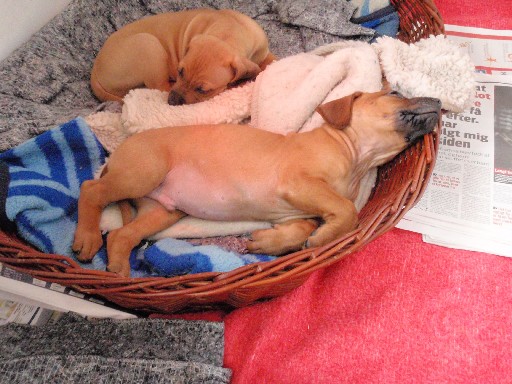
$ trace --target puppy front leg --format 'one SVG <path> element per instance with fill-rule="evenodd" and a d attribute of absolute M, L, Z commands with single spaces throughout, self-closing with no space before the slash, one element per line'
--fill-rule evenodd
<path fill-rule="evenodd" d="M 167 228 L 179 220 L 187 214 L 179 210 L 169 211 L 158 202 L 149 198 L 136 199 L 137 215 L 133 221 L 118 229 L 111 231 L 107 237 L 107 247 L 108 261 L 107 270 L 114 272 L 129 278 L 130 272 L 129 258 L 132 250 L 136 246 L 143 240 Z"/>
<path fill-rule="evenodd" d="M 347 233 L 356 228 L 358 220 L 357 211 L 352 201 L 340 195 L 331 188 L 324 180 L 308 178 L 301 180 L 300 184 L 290 192 L 286 193 L 285 198 L 290 204 L 306 213 L 312 214 L 322 218 L 324 222 L 313 235 L 308 238 L 306 245 L 309 247 L 316 247 L 324 245 Z"/>
<path fill-rule="evenodd" d="M 251 240 L 247 246 L 248 250 L 253 253 L 261 253 L 273 255 L 280 255 L 301 249 L 305 242 L 311 234 L 318 226 L 317 220 L 307 219 L 297 219 L 274 225 L 273 228 L 254 231 L 251 235 Z"/>

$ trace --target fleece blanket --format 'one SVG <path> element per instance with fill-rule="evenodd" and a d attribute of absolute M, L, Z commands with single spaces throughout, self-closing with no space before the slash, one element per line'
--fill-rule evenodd
<path fill-rule="evenodd" d="M 226 341 L 224 366 L 233 370 L 232 384 L 260 382 L 280 384 L 291 383 L 448 383 L 452 384 L 509 383 L 512 376 L 512 278 L 512 259 L 483 253 L 449 249 L 423 243 L 419 234 L 394 229 L 368 244 L 364 249 L 325 269 L 312 274 L 305 283 L 292 292 L 274 300 L 240 309 L 228 314 L 216 313 L 225 323 Z"/>
<path fill-rule="evenodd" d="M 1 185 L 2 195 L 6 196 L 4 216 L 16 225 L 18 232 L 23 238 L 43 252 L 60 254 L 75 257 L 71 249 L 77 219 L 77 204 L 81 182 L 92 178 L 94 174 L 105 161 L 105 151 L 83 119 L 78 118 L 42 134 L 0 155 L 0 161 L 4 166 L 0 167 L 4 172 Z M 157 276 L 170 276 L 203 272 L 225 272 L 253 262 L 272 260 L 272 257 L 263 255 L 246 255 L 228 251 L 214 245 L 204 245 L 196 246 L 172 238 L 151 244 L 146 244 L 133 250 L 130 261 L 132 277 Z M 105 270 L 107 262 L 106 250 L 104 246 L 89 264 L 79 263 L 85 268 Z"/>
<path fill-rule="evenodd" d="M 239 87 L 228 90 L 207 101 L 191 105 L 168 106 L 166 93 L 148 89 L 134 89 L 124 98 L 123 103 L 107 103 L 101 106 L 101 110 L 85 117 L 101 142 L 109 151 L 113 151 L 122 140 L 128 136 L 148 129 L 169 126 L 229 123 L 248 123 L 255 127 L 282 134 L 310 130 L 320 125 L 323 121 L 315 109 L 320 104 L 356 91 L 372 92 L 379 89 L 381 76 L 385 77 L 391 88 L 402 93 L 407 97 L 436 97 L 441 100 L 443 109 L 459 113 L 469 106 L 474 83 L 473 65 L 468 54 L 460 50 L 455 43 L 442 36 L 431 36 L 410 45 L 385 35 L 379 38 L 372 44 L 354 41 L 340 41 L 318 47 L 311 51 L 289 56 L 273 63 L 257 76 L 256 80 Z"/>
<path fill-rule="evenodd" d="M 224 342 L 223 324 L 214 322 L 173 320 L 154 320 L 140 319 L 119 321 L 109 320 L 88 321 L 75 315 L 66 314 L 56 322 L 37 327 L 27 325 L 11 324 L 3 326 L 0 335 L 0 362 L 1 382 L 8 383 L 141 383 L 229 383 L 231 374 L 230 370 L 222 367 Z"/>

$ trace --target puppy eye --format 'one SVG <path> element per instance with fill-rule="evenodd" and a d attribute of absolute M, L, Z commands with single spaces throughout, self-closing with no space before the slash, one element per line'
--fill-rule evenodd
<path fill-rule="evenodd" d="M 183 77 L 184 72 L 184 68 L 183 67 L 178 69 L 178 73 L 179 77 Z"/>
<path fill-rule="evenodd" d="M 196 87 L 195 90 L 195 92 L 202 94 L 205 94 L 209 92 L 209 90 L 206 90 L 201 87 Z"/>
<path fill-rule="evenodd" d="M 404 96 L 400 93 L 396 91 L 393 91 L 389 92 L 389 95 L 401 98 L 404 98 Z"/>

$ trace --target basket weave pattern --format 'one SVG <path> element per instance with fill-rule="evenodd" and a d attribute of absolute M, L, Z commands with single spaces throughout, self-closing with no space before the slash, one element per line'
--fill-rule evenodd
<path fill-rule="evenodd" d="M 377 183 L 369 201 L 360 213 L 360 224 L 356 230 L 324 247 L 304 250 L 282 257 L 270 262 L 251 264 L 227 273 L 205 273 L 166 278 L 124 278 L 111 272 L 83 269 L 70 258 L 60 255 L 42 253 L 27 245 L 12 233 L 0 230 L 0 262 L 45 281 L 55 282 L 87 294 L 96 295 L 126 308 L 151 312 L 168 313 L 186 309 L 201 309 L 224 305 L 239 307 L 253 303 L 258 300 L 280 296 L 302 284 L 312 272 L 325 267 L 358 250 L 378 236 L 391 229 L 420 198 L 426 186 L 434 165 L 438 142 L 436 131 L 402 153 L 389 163 L 379 169 Z M 440 34 L 444 32 L 442 20 L 432 0 L 391 0 L 399 12 L 400 22 L 399 40 L 410 43 L 433 34 Z"/>

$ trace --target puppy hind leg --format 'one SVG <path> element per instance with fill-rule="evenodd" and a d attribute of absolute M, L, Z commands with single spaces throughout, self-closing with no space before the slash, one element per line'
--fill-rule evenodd
<path fill-rule="evenodd" d="M 97 57 L 93 67 L 91 78 L 91 86 L 96 96 L 102 100 L 113 100 L 120 101 L 131 89 L 143 87 L 165 91 L 169 91 L 170 87 L 169 80 L 169 58 L 164 48 L 155 36 L 148 33 L 139 33 L 131 36 L 126 36 L 121 38 L 114 34 L 107 41 Z"/>
<path fill-rule="evenodd" d="M 126 199 L 136 199 L 141 198 L 147 195 L 157 187 L 165 178 L 169 169 L 169 165 L 167 161 L 168 155 L 164 146 L 155 145 L 155 141 L 143 134 L 131 136 L 121 143 L 121 145 L 113 152 L 108 161 L 107 166 L 107 171 L 99 180 L 106 186 L 105 197 L 110 202 L 115 202 Z"/>
<path fill-rule="evenodd" d="M 131 37 L 131 41 L 132 49 L 137 50 L 139 62 L 137 63 L 136 70 L 146 88 L 155 89 L 168 92 L 171 86 L 170 81 L 169 56 L 159 40 L 153 35 L 146 33 L 140 33 Z"/>
<path fill-rule="evenodd" d="M 138 213 L 134 220 L 124 226 L 109 233 L 107 237 L 107 246 L 108 262 L 107 269 L 112 272 L 118 273 L 123 276 L 128 277 L 130 273 L 129 257 L 132 250 L 137 245 L 143 240 L 167 228 L 179 220 L 187 214 L 179 210 L 169 211 L 159 203 L 149 198 L 137 199 L 136 204 Z"/>
<path fill-rule="evenodd" d="M 251 234 L 251 241 L 247 244 L 248 251 L 255 253 L 261 253 L 275 255 L 280 255 L 301 249 L 308 238 L 311 234 L 318 226 L 317 220 L 308 219 L 297 219 L 274 225 L 272 229 L 257 230 Z"/>
<path fill-rule="evenodd" d="M 101 235 L 99 225 L 102 210 L 109 202 L 104 199 L 105 195 L 105 186 L 98 180 L 87 180 L 81 185 L 80 196 L 78 202 L 78 220 L 73 242 L 72 249 L 76 254 L 77 259 L 83 262 L 87 262 L 91 260 L 97 252 L 103 243 Z"/>
<path fill-rule="evenodd" d="M 135 199 L 140 198 L 148 194 L 164 180 L 167 170 L 166 163 L 160 160 L 164 157 L 161 152 L 157 150 L 148 152 L 145 142 L 128 138 L 111 157 L 107 166 L 107 170 L 100 179 L 86 181 L 82 183 L 78 205 L 78 220 L 72 250 L 77 253 L 77 258 L 83 262 L 90 261 L 102 245 L 102 241 L 99 224 L 102 211 L 109 203 L 127 199 Z"/>

